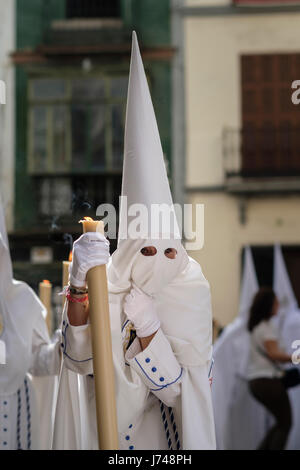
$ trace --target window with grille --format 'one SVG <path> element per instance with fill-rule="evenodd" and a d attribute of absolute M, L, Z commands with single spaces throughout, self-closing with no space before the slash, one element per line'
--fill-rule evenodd
<path fill-rule="evenodd" d="M 282 6 L 287 5 L 300 4 L 300 0 L 233 0 L 233 3 L 237 5 L 254 6 Z"/>
<path fill-rule="evenodd" d="M 71 19 L 72 18 L 116 18 L 120 17 L 120 0 L 66 0 L 66 17 Z"/>
<path fill-rule="evenodd" d="M 128 75 L 120 75 L 110 76 L 98 76 L 87 78 L 74 77 L 68 78 L 35 78 L 30 80 L 29 91 L 28 169 L 30 174 L 36 177 L 39 206 L 39 213 L 44 216 L 53 216 L 67 214 L 77 205 L 84 207 L 84 204 L 95 206 L 104 202 L 116 203 L 120 193 L 123 151 L 123 146 Z"/>
<path fill-rule="evenodd" d="M 69 79 L 55 78 L 30 80 L 29 134 L 29 170 L 30 174 L 84 173 L 100 173 L 121 170 L 122 165 L 123 143 L 126 101 L 128 77 L 122 75 L 113 77 L 75 78 Z"/>
<path fill-rule="evenodd" d="M 293 91 L 291 87 L 293 81 L 300 78 L 300 54 L 255 54 L 241 56 L 242 119 L 242 172 L 246 175 L 276 175 L 289 175 L 300 174 L 300 107 L 292 103 L 291 96 Z"/>

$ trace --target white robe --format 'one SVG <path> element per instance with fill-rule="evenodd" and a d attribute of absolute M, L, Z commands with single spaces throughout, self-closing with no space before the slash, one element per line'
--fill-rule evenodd
<path fill-rule="evenodd" d="M 236 450 L 255 450 L 266 433 L 270 425 L 270 416 L 263 406 L 253 398 L 248 388 L 247 373 L 248 360 L 250 345 L 249 334 L 246 328 L 245 319 L 237 318 L 233 323 L 227 326 L 216 343 L 214 351 L 214 357 L 215 361 L 213 379 L 213 402 L 216 425 L 217 449 Z"/>
<path fill-rule="evenodd" d="M 292 414 L 292 427 L 289 436 L 286 448 L 288 450 L 300 450 L 300 386 L 296 386 L 298 387 L 291 388 L 288 392 L 291 404 Z M 281 333 L 281 345 L 287 352 L 291 354 L 296 350 L 292 348 L 293 341 L 300 339 L 300 310 L 295 310 L 287 313 L 284 319 L 282 328 Z"/>
<path fill-rule="evenodd" d="M 133 33 L 132 49 L 126 117 L 122 193 L 119 218 L 118 247 L 112 256 L 107 269 L 113 358 L 114 364 L 119 440 L 121 449 L 215 449 L 215 440 L 210 385 L 208 376 L 212 349 L 212 323 L 210 289 L 199 265 L 189 258 L 178 237 L 178 230 L 159 133 L 146 77 L 135 33 Z M 93 395 L 93 379 L 86 374 L 92 374 L 92 356 L 89 326 L 70 327 L 65 311 L 63 330 L 64 363 L 60 379 L 54 438 L 54 448 L 85 449 L 96 448 L 95 411 L 95 401 Z M 128 325 L 123 309 L 124 299 L 134 285 L 154 298 L 161 327 L 145 350 L 141 351 L 139 340 L 135 339 L 128 349 Z M 151 215 L 156 206 L 171 209 L 164 212 L 161 222 Z M 141 250 L 146 246 L 154 246 L 157 253 L 152 257 L 143 256 Z M 136 204 L 141 216 L 139 220 L 140 229 L 134 230 Z M 165 251 L 170 248 L 176 250 L 176 256 L 170 260 Z"/>
<path fill-rule="evenodd" d="M 37 400 L 36 391 L 34 387 L 31 374 L 38 376 L 54 375 L 59 373 L 60 365 L 60 361 L 59 342 L 54 343 L 50 343 L 49 337 L 45 321 L 41 313 L 33 326 L 32 337 L 32 346 L 31 365 L 27 375 L 24 376 L 24 380 L 20 387 L 16 392 L 9 394 L 0 394 L 0 450 L 32 449 L 33 450 L 50 448 L 50 444 L 45 447 L 42 437 L 45 432 L 45 425 L 48 430 L 48 424 L 44 421 L 41 428 L 41 415 Z M 53 399 L 53 394 L 51 389 L 46 389 L 43 398 L 43 402 L 46 407 Z M 1 365 L 2 370 L 1 373 L 5 372 L 5 365 Z"/>
<path fill-rule="evenodd" d="M 201 344 L 196 348 L 186 340 L 164 334 L 164 323 L 147 348 L 142 351 L 137 337 L 124 355 L 123 347 L 127 348 L 130 325 L 120 307 L 120 299 L 118 295 L 110 294 L 110 311 L 114 365 L 115 369 L 116 395 L 120 449 L 174 449 L 215 449 L 215 436 L 210 385 L 208 377 L 211 361 L 202 350 Z M 64 360 L 60 380 L 53 446 L 54 449 L 97 449 L 97 439 L 95 413 L 94 384 L 92 379 L 93 367 L 89 325 L 74 327 L 69 324 L 65 308 L 63 319 L 63 350 Z M 209 339 L 210 333 L 205 327 L 208 317 L 204 316 L 203 327 Z M 189 326 L 188 321 L 181 337 L 188 334 Z M 198 317 L 202 309 L 195 306 Z M 199 279 L 199 270 L 194 275 Z M 182 311 L 183 326 L 185 317 Z M 206 290 L 206 280 L 203 284 Z M 193 270 L 197 269 L 193 263 Z"/>
<path fill-rule="evenodd" d="M 43 395 L 40 385 L 36 389 L 40 397 L 39 404 L 37 402 L 34 389 L 28 373 L 39 376 L 58 374 L 60 366 L 59 338 L 51 344 L 45 320 L 46 310 L 32 289 L 25 283 L 14 280 L 3 209 L 0 201 L 0 347 L 1 351 L 0 356 L 0 449 L 23 449 L 50 448 L 51 428 L 49 423 L 47 410 L 51 409 L 53 402 L 53 386 L 54 378 L 47 378 L 47 386 L 51 381 L 51 387 L 44 388 Z"/>
<path fill-rule="evenodd" d="M 32 377 L 33 385 L 36 396 L 37 406 L 38 406 L 39 424 L 39 433 L 40 449 L 46 450 L 50 450 L 52 445 L 55 414 L 58 388 L 58 378 L 60 367 L 56 366 L 55 375 L 41 376 L 36 375 Z M 57 330 L 51 339 L 51 342 L 56 344 L 55 350 L 60 349 L 59 345 L 60 339 L 60 332 Z M 57 355 L 57 352 L 53 353 Z"/>

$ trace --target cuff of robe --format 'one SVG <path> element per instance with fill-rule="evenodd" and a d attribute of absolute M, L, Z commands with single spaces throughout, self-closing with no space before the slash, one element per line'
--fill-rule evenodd
<path fill-rule="evenodd" d="M 66 320 L 63 325 L 62 334 L 62 342 L 61 346 L 63 351 L 64 359 L 68 368 L 80 374 L 85 375 L 91 374 L 93 368 L 92 361 L 92 357 L 90 325 L 88 324 L 80 326 L 73 326 Z"/>
<path fill-rule="evenodd" d="M 125 358 L 130 365 L 142 378 L 144 382 L 152 392 L 158 392 L 180 383 L 182 375 L 182 369 L 176 358 L 168 341 L 160 328 L 144 352 L 141 349 L 140 343 L 138 338 L 136 338 L 126 353 Z"/>
<path fill-rule="evenodd" d="M 126 362 L 127 361 L 128 361 L 135 358 L 135 356 L 142 352 L 142 350 L 140 342 L 138 337 L 136 337 L 129 348 L 128 349 L 125 355 Z"/>

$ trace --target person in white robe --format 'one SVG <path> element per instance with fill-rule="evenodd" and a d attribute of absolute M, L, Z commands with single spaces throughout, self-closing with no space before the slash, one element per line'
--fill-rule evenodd
<path fill-rule="evenodd" d="M 212 389 L 214 413 L 216 426 L 217 448 L 231 450 L 247 450 L 255 449 L 269 427 L 269 419 L 268 414 L 265 410 L 251 395 L 248 388 L 247 373 L 250 345 L 250 338 L 247 327 L 249 312 L 254 296 L 259 288 L 250 247 L 246 247 L 244 254 L 243 273 L 242 278 L 239 311 L 237 318 L 225 328 L 215 343 L 213 352 L 214 362 L 213 385 Z"/>
<path fill-rule="evenodd" d="M 291 346 L 295 340 L 300 340 L 300 311 L 298 307 L 298 303 L 292 287 L 283 256 L 281 246 L 277 244 L 274 248 L 274 266 L 273 289 L 276 294 L 280 304 L 277 322 L 277 327 L 280 334 L 279 338 L 281 347 L 288 353 L 291 354 L 296 350 Z M 292 427 L 289 436 L 286 448 L 288 450 L 300 450 L 300 386 L 288 390 L 292 412 Z"/>
<path fill-rule="evenodd" d="M 45 320 L 46 310 L 31 288 L 24 283 L 13 279 L 12 267 L 2 205 L 0 200 L 0 450 L 35 449 L 41 449 L 40 433 L 41 433 L 39 412 L 31 375 L 44 376 L 59 373 L 61 358 L 59 339 L 53 344 L 50 340 Z M 44 401 L 51 400 L 53 396 L 45 395 Z"/>
<path fill-rule="evenodd" d="M 198 263 L 189 258 L 179 239 L 170 232 L 163 238 L 161 233 L 149 236 L 148 232 L 133 240 L 129 233 L 130 218 L 121 200 L 118 248 L 109 260 L 108 269 L 109 302 L 116 390 L 119 441 L 120 449 L 136 450 L 141 449 L 159 450 L 164 449 L 215 449 L 215 438 L 209 374 L 212 357 L 212 322 L 210 292 L 209 286 Z M 126 119 L 124 164 L 122 194 L 127 197 L 128 208 L 134 208 L 135 203 L 143 204 L 150 212 L 154 204 L 165 204 L 174 211 L 157 125 L 135 32 L 133 38 Z M 60 380 L 53 446 L 54 449 L 97 449 L 97 440 L 92 355 L 88 317 L 88 303 L 85 308 L 78 304 L 70 304 L 64 309 L 63 322 L 63 365 Z M 110 248 L 101 234 L 85 234 L 74 243 L 73 260 L 70 272 L 70 282 L 72 286 L 84 288 L 86 272 L 94 266 L 107 263 Z"/>

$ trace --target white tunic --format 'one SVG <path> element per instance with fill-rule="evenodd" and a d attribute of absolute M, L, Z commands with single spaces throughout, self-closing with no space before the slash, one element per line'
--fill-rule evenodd
<path fill-rule="evenodd" d="M 40 428 L 40 417 L 37 405 L 36 394 L 33 385 L 31 375 L 26 374 L 24 381 L 20 388 L 14 393 L 10 395 L 0 395 L 0 450 L 35 449 L 41 449 L 40 434 L 42 430 Z M 58 340 L 56 343 L 48 343 L 45 320 L 41 314 L 33 328 L 32 341 L 32 349 L 31 366 L 28 372 L 37 376 L 42 376 L 58 374 L 60 366 L 60 345 Z M 53 399 L 50 393 L 44 397 L 45 403 Z M 1 365 L 1 373 L 5 373 L 5 365 Z"/>
<path fill-rule="evenodd" d="M 185 449 L 184 434 L 190 438 L 188 429 L 181 429 L 181 418 L 175 411 L 176 406 L 181 398 L 182 387 L 185 387 L 185 394 L 190 396 L 190 402 L 183 405 L 190 408 L 191 429 L 195 425 L 198 431 L 198 435 L 194 436 L 195 448 L 210 449 L 215 449 L 215 441 L 212 417 L 212 411 L 210 385 L 208 375 L 210 363 L 196 367 L 182 367 L 173 352 L 169 342 L 161 328 L 144 351 L 141 350 L 139 339 L 135 338 L 125 353 L 125 374 L 119 367 L 114 354 L 120 449 L 136 450 L 141 449 L 174 449 Z M 90 325 L 75 327 L 70 325 L 65 312 L 63 324 L 63 342 L 64 366 L 70 371 L 83 375 L 87 392 L 89 429 L 92 429 L 90 441 L 86 444 L 88 449 L 97 449 L 96 418 L 94 393 L 93 366 L 90 336 Z M 127 348 L 133 326 L 125 319 L 122 326 L 123 348 Z M 189 393 L 188 389 L 190 382 L 202 390 L 202 394 L 195 402 L 193 393 Z M 200 411 L 203 418 L 202 422 L 193 423 L 193 410 Z M 54 440 L 54 449 L 61 449 L 60 438 Z M 187 378 L 183 384 L 183 377 Z"/>
<path fill-rule="evenodd" d="M 250 348 L 250 357 L 248 369 L 248 379 L 250 380 L 260 378 L 266 378 L 281 377 L 283 373 L 277 365 L 270 359 L 267 356 L 264 344 L 267 341 L 278 341 L 278 335 L 274 327 L 270 321 L 263 321 L 255 327 L 251 333 Z"/>
<path fill-rule="evenodd" d="M 239 317 L 226 327 L 216 342 L 214 350 L 214 359 L 215 359 L 212 390 L 215 419 L 216 425 L 217 447 L 220 450 L 255 450 L 266 433 L 269 427 L 269 417 L 267 411 L 259 402 L 254 399 L 249 390 L 247 374 L 250 350 L 250 335 L 247 330 L 246 323 L 243 319 Z"/>
<path fill-rule="evenodd" d="M 300 311 L 298 309 L 293 311 L 289 311 L 284 319 L 283 326 L 280 332 L 281 347 L 292 355 L 295 350 L 292 346 L 293 342 L 300 339 Z M 300 387 L 298 386 L 288 390 L 292 411 L 292 428 L 290 432 L 286 448 L 289 450 L 300 450 Z M 296 367 L 300 368 L 300 364 Z M 295 368 L 295 365 L 291 366 Z"/>

